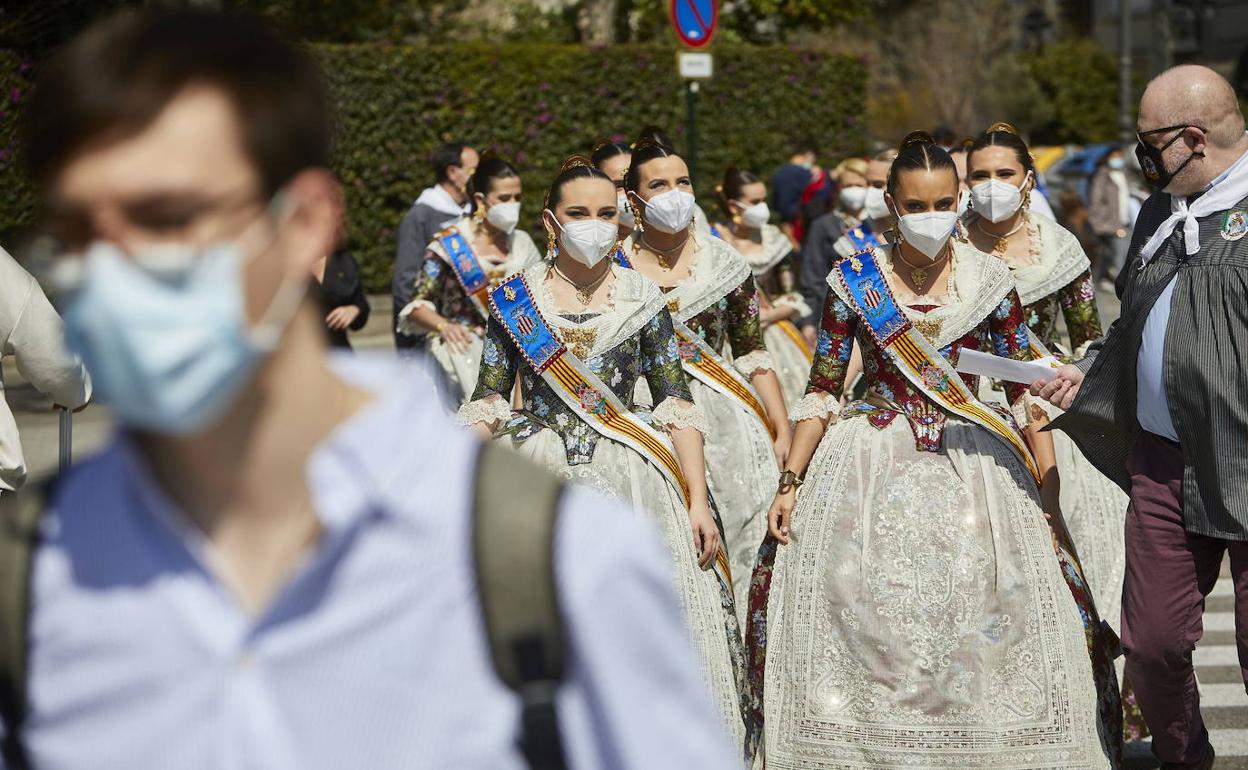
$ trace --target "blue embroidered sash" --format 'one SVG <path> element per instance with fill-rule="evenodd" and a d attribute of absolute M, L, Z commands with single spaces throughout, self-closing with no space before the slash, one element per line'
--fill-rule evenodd
<path fill-rule="evenodd" d="M 858 252 L 871 250 L 881 245 L 876 235 L 867 220 L 863 220 L 859 225 L 849 229 L 846 235 Z"/>
<path fill-rule="evenodd" d="M 446 253 L 446 260 L 469 299 L 473 302 L 484 318 L 489 316 L 486 308 L 487 296 L 490 282 L 479 261 L 466 240 L 456 229 L 452 228 L 444 234 L 439 236 L 439 241 Z"/>

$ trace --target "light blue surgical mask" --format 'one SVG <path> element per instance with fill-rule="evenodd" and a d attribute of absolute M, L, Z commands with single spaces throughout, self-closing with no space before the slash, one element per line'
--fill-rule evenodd
<path fill-rule="evenodd" d="M 242 273 L 246 261 L 236 241 L 203 246 L 161 245 L 129 256 L 112 243 L 97 240 L 87 249 L 78 286 L 63 305 L 67 347 L 81 357 L 92 377 L 99 400 L 109 406 L 124 426 L 156 433 L 186 435 L 202 431 L 225 412 L 279 342 L 302 300 L 306 285 L 289 278 L 280 287 L 263 319 L 253 327 L 248 323 L 244 306 Z"/>

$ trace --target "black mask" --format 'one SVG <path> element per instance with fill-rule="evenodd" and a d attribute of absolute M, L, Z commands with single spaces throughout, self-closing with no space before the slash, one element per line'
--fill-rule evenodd
<path fill-rule="evenodd" d="M 1158 148 L 1144 142 L 1144 136 L 1192 127 L 1200 127 L 1183 124 L 1156 129 L 1137 134 L 1136 156 L 1145 177 L 1151 187 L 1158 191 L 1164 190 L 1170 183 L 1198 154 L 1193 152 L 1173 171 L 1167 171 L 1163 159 L 1163 152 L 1182 137 L 1183 129 L 1163 146 Z"/>

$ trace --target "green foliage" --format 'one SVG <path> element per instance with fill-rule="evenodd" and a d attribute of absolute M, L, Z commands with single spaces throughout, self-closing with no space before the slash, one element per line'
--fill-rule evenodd
<path fill-rule="evenodd" d="M 347 196 L 348 246 L 359 257 L 370 292 L 388 288 L 398 225 L 422 189 L 433 182 L 428 157 L 443 142 L 462 139 L 482 151 L 493 150 L 515 164 L 525 184 L 525 215 L 530 233 L 540 233 L 540 206 L 547 187 L 566 155 L 589 152 L 596 138 L 628 140 L 648 122 L 666 127 L 683 150 L 685 146 L 685 99 L 671 47 L 662 46 L 496 45 L 482 43 L 444 47 L 324 44 L 312 46 L 330 80 L 340 124 L 336 168 Z M 732 163 L 767 175 L 790 155 L 793 143 L 805 136 L 816 137 L 829 159 L 863 149 L 864 67 L 856 60 L 786 48 L 734 46 L 715 50 L 716 78 L 702 85 L 698 101 L 699 193 L 707 205 L 718 174 Z M 0 57 L 0 189 L 0 236 L 10 236 L 33 222 L 34 204 L 30 188 L 16 161 L 16 107 L 30 87 L 28 67 L 12 54 Z"/>
<path fill-rule="evenodd" d="M 341 136 L 337 169 L 346 190 L 349 216 L 348 245 L 361 260 L 370 291 L 388 286 L 397 225 L 421 190 L 433 181 L 427 157 L 438 144 L 450 140 L 464 140 L 480 150 L 492 150 L 515 163 L 525 184 L 525 215 L 530 233 L 540 233 L 540 202 L 562 159 L 575 152 L 588 153 L 597 137 L 628 140 L 647 122 L 665 126 L 683 148 L 685 140 L 685 102 L 671 47 L 618 46 L 596 50 L 579 46 L 482 44 L 440 48 L 339 45 L 317 47 L 337 97 Z M 739 46 L 716 49 L 716 77 L 703 85 L 698 99 L 699 194 L 707 204 L 718 174 L 731 163 L 766 174 L 789 157 L 794 142 L 805 135 L 817 137 L 829 158 L 863 148 L 864 67 L 855 60 L 776 47 L 763 48 Z"/>
<path fill-rule="evenodd" d="M 1118 117 L 1118 70 L 1115 58 L 1092 39 L 1072 38 L 1046 46 L 1042 50 L 1024 57 L 1023 64 L 1030 72 L 1040 91 L 1049 102 L 1047 122 L 1034 124 L 1031 136 L 1034 143 L 1087 143 L 1112 141 L 1117 137 Z"/>

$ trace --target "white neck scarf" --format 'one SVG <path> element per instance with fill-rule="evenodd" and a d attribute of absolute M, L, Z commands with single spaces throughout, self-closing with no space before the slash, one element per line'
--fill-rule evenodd
<path fill-rule="evenodd" d="M 1142 248 L 1140 254 L 1142 262 L 1147 265 L 1178 224 L 1182 221 L 1186 253 L 1189 257 L 1200 251 L 1198 218 L 1225 211 L 1248 196 L 1248 153 L 1244 154 L 1228 171 L 1224 177 L 1215 183 L 1189 207 L 1186 197 L 1171 196 L 1171 214 L 1160 226 Z"/>

